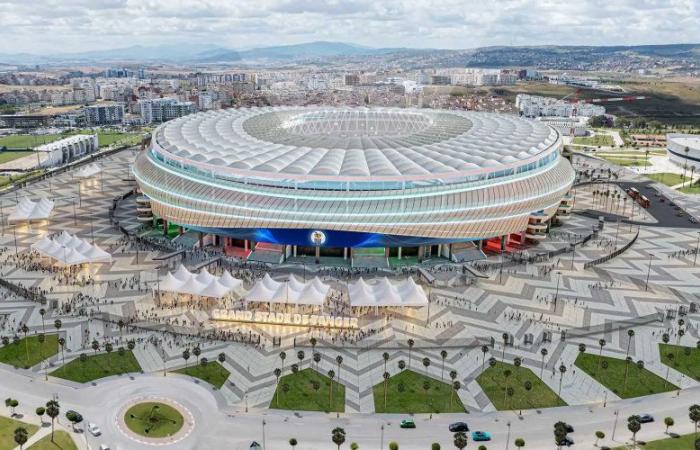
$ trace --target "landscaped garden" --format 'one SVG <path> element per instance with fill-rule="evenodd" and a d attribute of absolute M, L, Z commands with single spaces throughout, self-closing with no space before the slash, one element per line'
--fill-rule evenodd
<path fill-rule="evenodd" d="M 345 386 L 310 368 L 306 368 L 295 373 L 289 374 L 280 378 L 274 395 L 270 404 L 270 408 L 275 409 L 314 411 L 343 412 L 345 408 Z"/>
<path fill-rule="evenodd" d="M 22 427 L 26 429 L 30 438 L 39 428 L 35 425 L 29 424 L 16 420 L 0 416 L 0 450 L 11 450 L 17 447 L 17 445 L 14 440 L 14 430 L 19 427 Z"/>
<path fill-rule="evenodd" d="M 614 143 L 613 137 L 609 135 L 605 134 L 598 134 L 591 136 L 586 136 L 574 137 L 573 144 L 577 145 L 600 146 L 612 146 Z"/>
<path fill-rule="evenodd" d="M 646 369 L 634 361 L 627 362 L 627 360 L 586 353 L 579 353 L 575 365 L 618 396 L 622 398 L 631 398 L 671 391 L 679 388 Z"/>
<path fill-rule="evenodd" d="M 199 364 L 173 371 L 175 373 L 183 374 L 200 379 L 212 385 L 218 389 L 225 383 L 231 373 L 218 362 L 209 362 L 205 364 Z"/>
<path fill-rule="evenodd" d="M 142 370 L 132 351 L 128 350 L 118 351 L 110 353 L 101 353 L 82 356 L 71 361 L 49 374 L 56 377 L 81 383 L 83 383 L 110 376 L 128 373 L 140 373 Z"/>
<path fill-rule="evenodd" d="M 638 445 L 638 449 L 651 450 L 691 450 L 694 448 L 694 444 L 696 437 L 693 433 L 687 435 L 683 435 L 678 438 L 667 438 L 659 440 L 651 441 L 646 442 L 644 446 Z M 613 450 L 629 450 L 632 446 L 622 446 L 613 448 Z"/>
<path fill-rule="evenodd" d="M 662 363 L 669 366 L 678 371 L 695 380 L 700 381 L 700 348 L 687 347 L 660 343 L 659 348 Z"/>
<path fill-rule="evenodd" d="M 181 413 L 171 406 L 160 402 L 143 402 L 135 405 L 128 409 L 125 414 L 124 419 L 126 426 L 133 432 L 139 435 L 151 438 L 161 438 L 171 436 L 178 432 L 182 428 L 184 423 L 184 419 Z"/>
<path fill-rule="evenodd" d="M 464 407 L 458 395 L 449 382 L 444 382 L 410 370 L 402 370 L 402 371 L 373 387 L 375 411 L 379 413 L 433 413 L 464 412 Z"/>
<path fill-rule="evenodd" d="M 477 377 L 477 381 L 484 392 L 496 408 L 498 410 L 530 409 L 563 406 L 567 404 L 538 377 L 529 369 L 501 362 L 495 362 L 494 366 L 490 366 Z"/>
<path fill-rule="evenodd" d="M 72 130 L 64 133 L 45 135 L 31 135 L 23 134 L 0 137 L 0 147 L 6 147 L 9 149 L 24 149 L 35 148 L 41 145 L 53 142 L 77 134 L 97 134 L 100 148 L 117 143 L 121 143 L 127 145 L 135 145 L 141 142 L 142 137 L 140 133 L 127 133 L 118 131 L 81 129 L 82 130 Z"/>
<path fill-rule="evenodd" d="M 682 174 L 672 173 L 655 173 L 646 175 L 646 176 L 652 180 L 659 182 L 668 186 L 674 186 L 688 181 L 688 177 L 684 178 Z"/>
<path fill-rule="evenodd" d="M 42 339 L 41 335 L 33 335 L 22 338 L 15 342 L 11 341 L 6 345 L 0 347 L 0 363 L 8 364 L 18 368 L 29 368 L 34 366 L 40 362 L 57 354 L 59 350 L 58 339 L 58 335 L 56 333 L 43 335 L 43 342 L 40 342 Z"/>
<path fill-rule="evenodd" d="M 28 450 L 77 450 L 78 448 L 68 432 L 61 430 L 55 430 L 53 442 L 51 439 L 51 435 L 49 434 L 45 436 L 28 448 Z"/>
<path fill-rule="evenodd" d="M 2 151 L 0 154 L 0 164 L 8 162 L 21 158 L 34 155 L 34 152 L 24 151 Z"/>

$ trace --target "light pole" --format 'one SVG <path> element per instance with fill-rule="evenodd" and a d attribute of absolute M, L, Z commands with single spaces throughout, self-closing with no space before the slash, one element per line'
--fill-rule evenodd
<path fill-rule="evenodd" d="M 652 254 L 650 252 L 649 257 L 648 271 L 645 284 L 645 291 L 649 290 L 648 289 L 648 285 L 650 274 L 652 258 Z"/>
<path fill-rule="evenodd" d="M 383 450 L 383 446 L 384 432 L 384 424 L 382 424 L 380 430 L 381 430 L 380 445 L 380 450 Z"/>
<path fill-rule="evenodd" d="M 696 249 L 694 257 L 694 261 L 693 266 L 695 267 L 696 264 L 698 251 L 700 250 L 700 230 L 698 233 L 698 238 L 696 246 Z M 1 217 L 0 220 L 2 220 Z"/>
<path fill-rule="evenodd" d="M 508 450 L 509 446 L 510 439 L 511 423 L 509 420 L 507 423 L 507 427 L 508 429 L 507 434 L 506 445 L 505 450 Z"/>
<path fill-rule="evenodd" d="M 265 431 L 265 427 L 266 423 L 264 417 L 262 420 L 262 434 L 263 450 L 265 450 L 266 446 Z"/>
<path fill-rule="evenodd" d="M 558 294 L 559 286 L 561 278 L 561 272 L 559 271 L 557 271 L 557 283 L 555 292 L 554 303 L 554 308 L 556 312 L 557 303 L 558 299 Z"/>
<path fill-rule="evenodd" d="M 572 249 L 571 267 L 572 272 L 574 269 L 574 261 L 575 255 L 576 243 L 574 242 Z"/>
<path fill-rule="evenodd" d="M 617 410 L 614 411 L 615 418 L 613 430 L 611 438 L 614 442 L 615 438 L 615 435 L 618 417 L 619 417 L 619 411 Z"/>

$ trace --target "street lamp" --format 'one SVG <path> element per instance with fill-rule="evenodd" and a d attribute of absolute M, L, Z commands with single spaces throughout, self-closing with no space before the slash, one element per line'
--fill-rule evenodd
<path fill-rule="evenodd" d="M 696 246 L 696 249 L 694 257 L 694 261 L 693 266 L 695 267 L 696 264 L 698 251 L 700 250 L 700 230 L 698 233 L 698 238 Z"/>
<path fill-rule="evenodd" d="M 561 277 L 561 271 L 557 271 L 557 283 L 555 292 L 554 303 L 554 308 L 556 312 L 556 310 L 558 297 L 558 293 Z"/>
<path fill-rule="evenodd" d="M 506 445 L 505 449 L 508 450 L 509 446 L 510 438 L 511 427 L 511 423 L 509 420 L 507 423 L 508 432 L 507 433 Z"/>
<path fill-rule="evenodd" d="M 652 254 L 650 252 L 649 257 L 648 271 L 645 284 L 645 291 L 649 290 L 648 289 L 648 285 L 650 274 L 652 258 Z"/>

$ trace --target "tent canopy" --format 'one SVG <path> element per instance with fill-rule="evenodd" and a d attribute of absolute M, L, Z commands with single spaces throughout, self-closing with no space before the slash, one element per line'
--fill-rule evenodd
<path fill-rule="evenodd" d="M 63 230 L 61 234 L 53 239 L 46 237 L 31 245 L 31 248 L 44 256 L 49 257 L 64 265 L 76 265 L 86 263 L 110 263 L 112 259 L 111 255 L 107 252 L 101 249 L 98 245 L 94 245 Z"/>
<path fill-rule="evenodd" d="M 226 269 L 221 277 L 214 276 L 204 268 L 197 274 L 191 272 L 181 264 L 175 272 L 169 272 L 159 284 L 160 291 L 170 292 L 204 297 L 221 298 L 229 294 L 233 291 L 237 291 L 241 289 L 242 285 L 242 280 L 234 278 Z"/>
<path fill-rule="evenodd" d="M 422 287 L 416 284 L 411 277 L 394 284 L 388 278 L 384 277 L 374 284 L 370 285 L 362 278 L 355 282 L 348 285 L 348 288 L 351 306 L 358 307 L 364 306 L 399 307 L 403 307 L 407 306 L 414 307 L 424 306 L 428 304 L 428 299 Z"/>
<path fill-rule="evenodd" d="M 287 281 L 279 282 L 271 278 L 268 273 L 255 284 L 251 290 L 246 295 L 246 300 L 256 302 L 322 306 L 324 303 L 330 289 L 330 286 L 324 283 L 317 277 L 306 282 L 300 281 L 291 274 Z"/>
<path fill-rule="evenodd" d="M 45 198 L 43 198 L 36 202 L 35 202 L 25 197 L 20 200 L 15 209 L 8 217 L 8 222 L 18 222 L 34 220 L 43 220 L 48 219 L 54 208 L 54 202 Z"/>

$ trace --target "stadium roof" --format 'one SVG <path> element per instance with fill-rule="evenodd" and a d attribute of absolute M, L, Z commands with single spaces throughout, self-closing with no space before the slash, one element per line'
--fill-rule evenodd
<path fill-rule="evenodd" d="M 301 179 L 364 179 L 409 180 L 497 171 L 535 161 L 560 141 L 558 133 L 545 124 L 511 115 L 462 111 L 388 108 L 315 107 L 269 107 L 213 111 L 187 116 L 168 122 L 157 129 L 155 147 L 180 161 L 245 177 Z"/>

